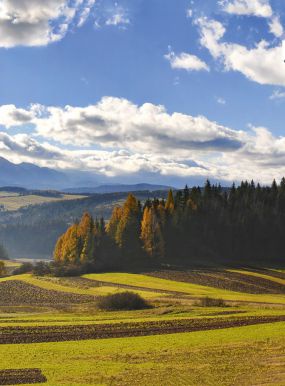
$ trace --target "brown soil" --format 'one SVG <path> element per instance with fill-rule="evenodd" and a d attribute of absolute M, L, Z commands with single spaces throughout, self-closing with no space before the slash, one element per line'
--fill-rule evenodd
<path fill-rule="evenodd" d="M 148 287 L 138 286 L 123 284 L 101 281 L 90 279 L 79 277 L 71 277 L 69 278 L 60 278 L 60 282 L 61 284 L 65 284 L 69 286 L 88 289 L 89 288 L 105 286 L 125 289 L 134 290 L 139 290 L 147 292 L 152 292 L 171 295 L 187 295 L 183 292 L 177 291 L 164 290 L 156 289 L 152 289 Z"/>
<path fill-rule="evenodd" d="M 33 285 L 16 280 L 10 280 L 12 281 L 0 282 L 0 306 L 33 305 L 47 305 L 70 304 L 75 304 L 86 303 L 92 301 L 95 299 L 93 296 L 83 295 L 43 289 Z"/>
<path fill-rule="evenodd" d="M 4 327 L 0 328 L 0 344 L 9 344 L 30 343 L 49 342 L 72 341 L 94 339 L 99 339 L 127 337 L 167 334 L 229 328 L 232 327 L 238 327 L 266 323 L 285 321 L 285 315 L 281 316 L 261 317 L 235 317 L 227 319 L 222 318 L 204 319 L 191 319 L 175 320 L 159 321 L 136 323 L 125 323 L 90 325 L 60 326 L 14 327 Z"/>
<path fill-rule="evenodd" d="M 10 385 L 27 384 L 31 384 L 46 383 L 47 381 L 46 377 L 42 374 L 41 370 L 37 369 L 17 369 L 15 370 L 4 370 L 0 371 L 0 385 Z"/>
<path fill-rule="evenodd" d="M 272 270 L 268 269 L 261 269 L 251 268 L 247 270 L 266 275 L 281 279 L 285 280 L 285 273 Z"/>
<path fill-rule="evenodd" d="M 213 287 L 221 289 L 229 290 L 246 293 L 259 294 L 285 294 L 285 285 L 280 284 L 273 281 L 247 275 L 239 273 L 224 271 L 213 270 L 189 271 L 167 270 L 152 272 L 146 273 L 147 275 L 165 279 L 178 281 Z"/>

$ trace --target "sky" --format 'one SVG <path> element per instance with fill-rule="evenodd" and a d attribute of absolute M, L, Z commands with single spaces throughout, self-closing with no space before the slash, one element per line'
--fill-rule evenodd
<path fill-rule="evenodd" d="M 285 106 L 285 0 L 34 0 L 0 0 L 0 155 L 15 163 L 27 162 L 60 170 L 74 170 L 94 173 L 106 181 L 164 183 L 179 186 L 203 182 L 206 178 L 227 184 L 244 179 L 255 180 L 268 185 L 274 178 L 280 180 L 285 174 L 285 137 L 284 128 Z"/>

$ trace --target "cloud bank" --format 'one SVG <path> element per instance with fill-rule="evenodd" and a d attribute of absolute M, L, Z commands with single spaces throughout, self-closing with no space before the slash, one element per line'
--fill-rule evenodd
<path fill-rule="evenodd" d="M 68 106 L 64 107 L 33 105 L 26 109 L 16 107 L 12 105 L 0 106 L 2 131 L 0 135 L 0 154 L 14 162 L 27 161 L 40 165 L 64 169 L 75 169 L 89 171 L 109 177 L 133 175 L 137 177 L 149 174 L 157 176 L 158 180 L 163 182 L 165 177 L 170 176 L 184 178 L 186 183 L 195 177 L 213 178 L 228 181 L 259 177 L 262 182 L 269 182 L 274 177 L 278 179 L 285 175 L 285 137 L 276 137 L 265 127 L 253 127 L 248 131 L 241 131 L 226 127 L 201 116 L 196 117 L 176 112 L 169 114 L 165 107 L 148 103 L 138 106 L 123 98 L 105 97 L 96 104 L 84 107 Z M 32 134 L 12 134 L 15 127 L 24 129 L 27 124 L 34 128 Z"/>

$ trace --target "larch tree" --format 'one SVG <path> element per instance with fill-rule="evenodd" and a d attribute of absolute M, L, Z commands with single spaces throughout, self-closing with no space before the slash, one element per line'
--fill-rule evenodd
<path fill-rule="evenodd" d="M 116 236 L 118 228 L 118 226 L 122 217 L 122 212 L 123 212 L 121 207 L 115 207 L 112 213 L 111 219 L 110 220 L 106 227 L 107 233 L 111 239 L 116 240 Z"/>
<path fill-rule="evenodd" d="M 164 256 L 164 241 L 160 222 L 155 210 L 153 207 L 146 207 L 143 214 L 143 218 L 141 226 L 141 238 L 143 242 L 143 247 L 145 251 L 150 257 L 161 258 Z"/>
<path fill-rule="evenodd" d="M 170 214 L 172 214 L 174 210 L 175 204 L 174 198 L 173 195 L 173 191 L 171 190 L 169 190 L 167 200 L 165 206 L 166 211 Z"/>
<path fill-rule="evenodd" d="M 122 211 L 122 215 L 120 221 L 118 225 L 115 239 L 123 254 L 123 256 L 130 257 L 136 259 L 139 254 L 140 248 L 140 222 L 141 216 L 140 207 L 138 202 L 134 195 L 130 194 L 129 195 L 123 207 Z"/>

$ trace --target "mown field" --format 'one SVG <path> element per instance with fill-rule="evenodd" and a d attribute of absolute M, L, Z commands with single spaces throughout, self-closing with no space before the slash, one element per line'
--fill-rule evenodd
<path fill-rule="evenodd" d="M 82 277 L 68 278 L 35 277 L 28 274 L 8 277 L 0 279 L 0 385 L 2 376 L 16 381 L 15 377 L 42 382 L 46 379 L 46 385 L 249 385 L 285 385 L 285 275 L 282 270 L 248 269 L 233 270 L 158 271 L 139 274 L 115 273 L 86 275 Z M 126 291 L 139 292 L 153 307 L 137 311 L 100 311 L 97 306 L 98 296 Z M 201 306 L 200 300 L 205 297 L 222 298 L 226 302 L 220 307 Z"/>
<path fill-rule="evenodd" d="M 0 191 L 0 205 L 3 206 L 5 211 L 16 211 L 21 208 L 26 207 L 32 205 L 37 205 L 45 203 L 63 201 L 70 200 L 74 200 L 86 197 L 86 196 L 61 194 L 59 197 L 45 196 L 33 194 L 25 195 L 21 195 L 17 193 L 3 192 Z"/>

